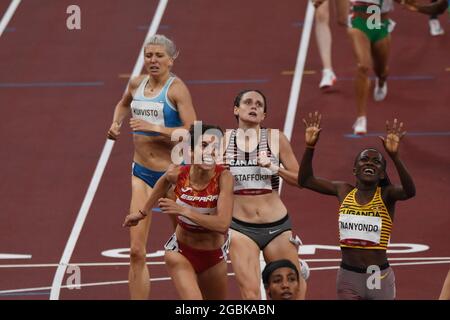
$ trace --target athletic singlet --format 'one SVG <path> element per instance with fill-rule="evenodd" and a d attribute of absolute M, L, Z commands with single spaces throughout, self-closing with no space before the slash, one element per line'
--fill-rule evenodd
<path fill-rule="evenodd" d="M 185 165 L 180 167 L 180 170 L 174 192 L 175 192 L 177 198 L 176 203 L 180 205 L 192 209 L 202 214 L 211 215 L 216 214 L 217 204 L 220 191 L 219 180 L 221 173 L 225 167 L 218 165 L 215 166 L 215 173 L 207 186 L 201 190 L 196 190 L 191 187 L 189 174 L 191 165 Z M 196 232 L 209 232 L 211 231 L 197 224 L 184 216 L 178 215 L 177 220 L 178 224 L 187 231 Z"/>
<path fill-rule="evenodd" d="M 180 118 L 179 113 L 167 97 L 167 93 L 170 86 L 176 77 L 170 77 L 164 85 L 160 92 L 155 97 L 151 98 L 145 97 L 144 92 L 146 86 L 150 78 L 148 75 L 141 82 L 133 97 L 133 99 L 131 104 L 132 118 L 142 119 L 152 124 L 167 127 L 177 127 L 182 126 L 182 122 Z M 152 132 L 135 131 L 134 134 L 139 134 L 153 136 L 160 133 Z"/>
<path fill-rule="evenodd" d="M 347 195 L 340 207 L 339 212 L 340 247 L 344 247 L 366 249 L 377 249 L 386 250 L 388 245 L 392 228 L 392 221 L 381 196 L 381 188 L 377 186 L 377 189 L 372 200 L 368 203 L 364 205 L 359 205 L 356 201 L 355 196 L 357 189 L 355 188 Z"/>
<path fill-rule="evenodd" d="M 268 129 L 264 128 L 260 128 L 260 138 L 259 143 L 255 149 L 250 153 L 241 150 L 237 145 L 236 140 L 237 130 L 233 128 L 225 154 L 225 161 L 230 167 L 230 171 L 234 178 L 234 194 L 243 195 L 256 195 L 270 193 L 274 190 L 278 190 L 279 184 L 279 174 L 272 174 L 271 170 L 258 165 L 258 158 L 263 151 L 274 165 L 278 165 L 279 161 L 272 153 L 268 141 Z"/>

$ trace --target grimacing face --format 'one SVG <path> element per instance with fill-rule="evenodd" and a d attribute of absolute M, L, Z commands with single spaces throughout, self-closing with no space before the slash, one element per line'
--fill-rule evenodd
<path fill-rule="evenodd" d="M 266 289 L 267 294 L 274 300 L 295 300 L 298 296 L 300 288 L 299 280 L 296 273 L 293 269 L 286 267 L 276 269 L 271 275 L 270 274 L 268 287 Z"/>
<path fill-rule="evenodd" d="M 150 44 L 145 47 L 144 52 L 144 61 L 145 67 L 148 73 L 153 76 L 159 76 L 165 73 L 169 72 L 173 64 L 173 60 L 167 52 L 165 46 L 161 45 Z"/>

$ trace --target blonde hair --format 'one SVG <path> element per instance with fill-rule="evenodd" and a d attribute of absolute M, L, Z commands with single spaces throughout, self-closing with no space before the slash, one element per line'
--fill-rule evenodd
<path fill-rule="evenodd" d="M 150 45 L 163 45 L 167 53 L 171 58 L 175 60 L 178 56 L 179 52 L 176 47 L 175 43 L 171 40 L 165 36 L 160 34 L 155 34 L 149 38 L 144 47 L 144 55 L 145 53 L 145 48 Z"/>

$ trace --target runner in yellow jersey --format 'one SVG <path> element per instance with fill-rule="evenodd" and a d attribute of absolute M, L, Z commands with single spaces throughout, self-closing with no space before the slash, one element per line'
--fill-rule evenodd
<path fill-rule="evenodd" d="M 306 126 L 305 138 L 306 148 L 304 153 L 298 178 L 299 185 L 317 192 L 338 197 L 340 203 L 338 224 L 339 228 L 342 258 L 341 265 L 337 275 L 337 294 L 339 299 L 395 299 L 395 278 L 393 270 L 389 265 L 386 252 L 393 224 L 396 201 L 409 199 L 415 195 L 415 184 L 399 156 L 399 146 L 401 139 L 404 135 L 403 124 L 395 119 L 391 127 L 387 121 L 387 137 L 381 137 L 384 148 L 395 165 L 401 181 L 400 185 L 391 184 L 386 172 L 386 160 L 380 152 L 372 148 L 366 149 L 359 153 L 354 162 L 353 173 L 356 179 L 355 185 L 345 182 L 328 180 L 316 177 L 313 172 L 312 161 L 315 146 L 319 138 L 321 115 L 316 112 L 314 115 L 310 113 L 307 120 L 303 119 Z"/>

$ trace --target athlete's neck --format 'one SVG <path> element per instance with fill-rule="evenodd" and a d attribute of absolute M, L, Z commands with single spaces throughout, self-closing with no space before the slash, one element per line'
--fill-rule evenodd
<path fill-rule="evenodd" d="M 170 75 L 169 73 L 158 76 L 154 76 L 150 75 L 148 85 L 152 88 L 154 89 L 161 86 L 162 87 L 166 82 L 169 79 Z"/>
<path fill-rule="evenodd" d="M 356 184 L 356 188 L 360 191 L 367 192 L 372 191 L 372 192 L 377 189 L 378 184 L 376 181 L 375 185 L 373 182 L 368 183 L 364 183 L 363 181 L 358 180 Z"/>
<path fill-rule="evenodd" d="M 198 165 L 192 164 L 190 170 L 190 182 L 196 185 L 204 185 L 208 183 L 209 183 L 215 172 L 215 166 L 210 169 L 206 169 L 206 170 L 202 168 Z"/>
<path fill-rule="evenodd" d="M 239 129 L 245 130 L 244 131 L 244 132 L 248 130 L 256 130 L 256 132 L 259 136 L 260 127 L 261 129 L 260 124 L 256 124 L 251 122 L 248 122 L 241 120 L 239 122 Z"/>

